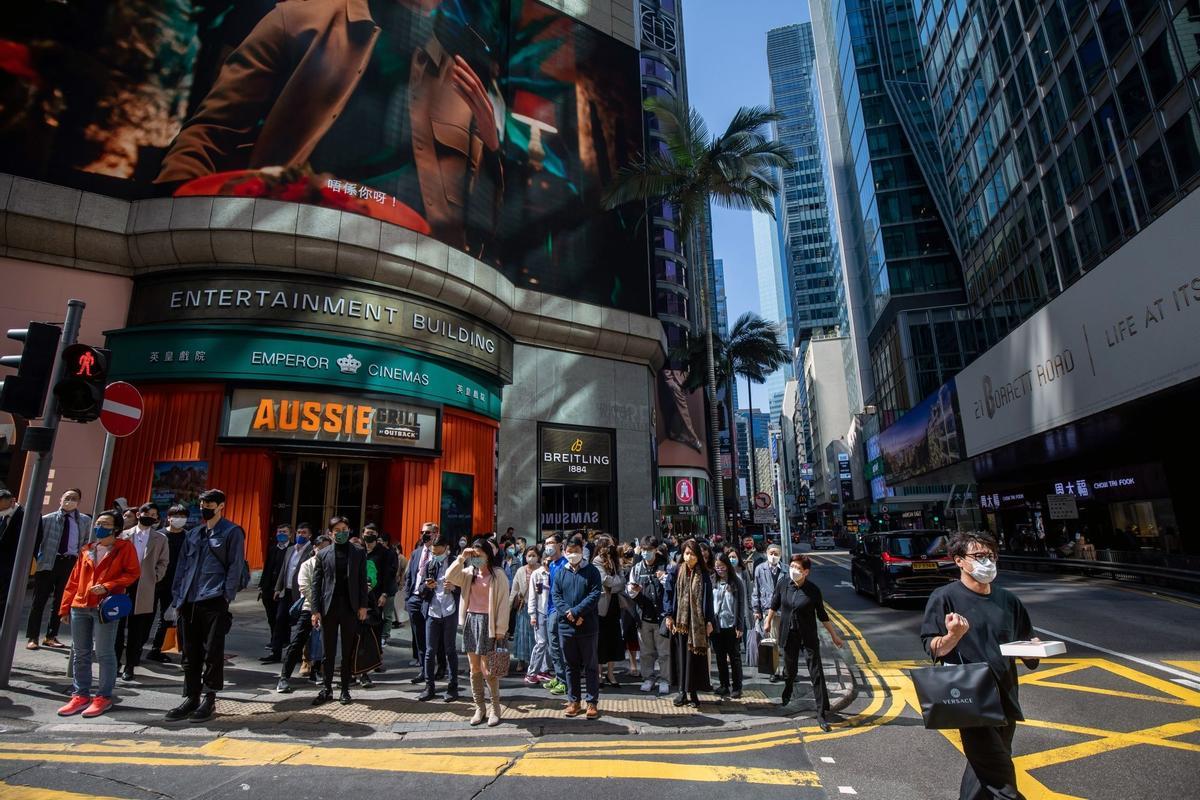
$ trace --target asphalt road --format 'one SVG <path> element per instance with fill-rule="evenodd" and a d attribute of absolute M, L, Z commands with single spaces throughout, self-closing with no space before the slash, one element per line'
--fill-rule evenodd
<path fill-rule="evenodd" d="M 534 735 L 519 728 L 432 731 L 403 737 L 281 737 L 269 731 L 196 729 L 128 735 L 98 726 L 91 733 L 72 726 L 0 731 L 0 800 L 43 800 L 203 798 L 323 798 L 404 795 L 441 800 L 521 800 L 533 796 L 619 797 L 623 800 L 689 800 L 728 793 L 754 800 L 803 800 L 855 796 L 900 800 L 955 799 L 964 761 L 956 749 L 957 737 L 923 729 L 906 669 L 924 662 L 917 634 L 923 603 L 882 607 L 852 592 L 845 553 L 820 553 L 814 573 L 863 673 L 863 690 L 831 733 L 822 733 L 805 717 L 747 730 L 634 735 L 610 733 L 602 725 L 573 734 Z M 1021 595 L 1043 637 L 1070 637 L 1067 654 L 1022 677 L 1022 700 L 1029 720 L 1018 729 L 1016 744 L 1021 789 L 1029 800 L 1196 797 L 1195 778 L 1200 772 L 1200 601 L 1151 594 L 1110 583 L 1002 573 L 1000 582 Z"/>

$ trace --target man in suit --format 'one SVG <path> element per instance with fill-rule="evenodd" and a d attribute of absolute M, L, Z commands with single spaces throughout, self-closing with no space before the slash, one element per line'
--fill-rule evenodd
<path fill-rule="evenodd" d="M 54 648 L 64 648 L 57 638 L 61 620 L 57 613 L 65 587 L 83 545 L 89 541 L 92 527 L 92 517 L 77 510 L 82 494 L 80 490 L 72 488 L 61 494 L 59 509 L 41 518 L 35 551 L 36 569 L 34 580 L 34 597 L 28 620 L 26 650 L 38 650 L 38 633 L 47 603 L 51 603 L 51 611 L 42 645 Z"/>
<path fill-rule="evenodd" d="M 267 646 L 268 654 L 260 659 L 263 664 L 281 663 L 282 646 L 287 642 L 287 631 L 283 631 L 282 642 L 276 632 L 280 604 L 275 588 L 285 563 L 286 555 L 292 545 L 291 525 L 281 524 L 277 527 L 273 542 L 267 548 L 264 555 L 264 564 L 258 586 L 260 599 L 265 610 L 270 632 L 270 638 Z"/>
<path fill-rule="evenodd" d="M 314 701 L 314 706 L 331 701 L 335 654 L 339 638 L 341 642 L 340 703 L 346 705 L 352 702 L 349 689 L 359 626 L 367 617 L 369 601 L 365 550 L 350 542 L 351 532 L 348 520 L 343 517 L 334 517 L 329 525 L 335 543 L 318 554 L 312 581 L 312 595 L 317 604 L 312 613 L 313 628 L 322 630 L 324 649 L 324 684 Z"/>
<path fill-rule="evenodd" d="M 314 545 L 310 525 L 304 521 L 297 525 L 294 543 L 287 547 L 282 556 L 280 567 L 277 571 L 272 590 L 277 609 L 271 644 L 273 657 L 281 663 L 284 649 L 291 638 L 291 609 L 301 594 L 298 580 L 300 567 L 312 554 Z M 264 663 L 273 663 L 272 659 L 263 659 Z"/>
<path fill-rule="evenodd" d="M 25 512 L 9 489 L 0 488 L 0 621 L 4 618 L 9 587 L 14 563 L 16 559 L 20 532 Z"/>
<path fill-rule="evenodd" d="M 131 614 L 120 621 L 117 633 L 116 651 L 119 664 L 123 660 L 124 668 L 120 674 L 123 681 L 133 681 L 135 668 L 140 664 L 142 649 L 148 638 L 154 618 L 156 586 L 166 574 L 169 562 L 170 550 L 166 536 L 159 530 L 159 509 L 151 503 L 146 503 L 137 509 L 137 525 L 121 534 L 121 538 L 132 542 L 135 546 L 141 571 L 139 580 L 128 588 L 128 592 L 134 604 Z"/>
<path fill-rule="evenodd" d="M 435 523 L 425 522 L 421 529 L 421 542 L 410 556 L 404 584 L 404 602 L 411 622 L 413 654 L 414 661 L 419 670 L 417 676 L 411 679 L 411 684 L 421 684 L 426 682 L 425 658 L 426 652 L 426 622 L 423 610 L 424 602 L 421 596 L 425 569 L 432 555 L 429 542 L 438 527 Z"/>

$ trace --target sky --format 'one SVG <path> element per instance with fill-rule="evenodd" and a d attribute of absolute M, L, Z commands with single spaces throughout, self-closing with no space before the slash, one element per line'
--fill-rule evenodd
<path fill-rule="evenodd" d="M 770 91 L 766 54 L 766 33 L 770 29 L 809 20 L 808 3 L 800 0 L 682 0 L 688 93 L 691 105 L 700 112 L 714 134 L 722 131 L 739 106 L 770 105 Z M 713 207 L 714 257 L 723 259 L 730 324 L 745 311 L 759 312 L 751 216 L 748 211 L 736 211 Z M 766 399 L 759 385 L 754 393 L 755 407 L 766 410 Z M 740 405 L 746 407 L 745 380 L 739 380 Z"/>

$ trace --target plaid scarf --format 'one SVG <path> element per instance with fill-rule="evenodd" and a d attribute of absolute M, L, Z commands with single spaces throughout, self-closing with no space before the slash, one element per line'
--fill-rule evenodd
<path fill-rule="evenodd" d="M 694 654 L 702 655 L 707 653 L 708 643 L 706 620 L 704 615 L 703 576 L 700 570 L 693 570 L 681 564 L 676 585 L 677 627 L 683 629 L 687 634 L 689 651 Z"/>

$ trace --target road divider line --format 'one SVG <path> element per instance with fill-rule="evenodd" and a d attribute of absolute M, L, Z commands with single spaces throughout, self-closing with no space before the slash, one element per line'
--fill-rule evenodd
<path fill-rule="evenodd" d="M 582 778 L 676 780 L 674 781 L 767 785 L 820 787 L 819 778 L 814 771 L 731 766 L 688 764 L 659 761 L 608 760 L 603 758 L 588 759 L 562 757 L 555 758 L 521 759 L 505 772 L 506 777 L 551 778 Z M 426 765 L 424 770 L 436 772 L 439 767 Z"/>
<path fill-rule="evenodd" d="M 11 784 L 5 781 L 0 781 L 0 800 L 121 800 L 120 798 L 96 795 L 91 793 L 79 793 L 62 790 Z"/>
<path fill-rule="evenodd" d="M 1172 697 L 1165 697 L 1082 685 L 1062 683 L 1054 681 L 1042 681 L 1032 684 L 1045 688 L 1054 688 L 1111 697 L 1182 706 L 1200 707 L 1200 701 L 1190 701 Z M 1022 680 L 1023 685 L 1031 682 Z"/>
<path fill-rule="evenodd" d="M 1125 653 L 1082 640 L 1074 638 L 1039 627 L 1035 627 L 1036 631 L 1056 639 L 1068 642 L 1151 668 L 1176 676 L 1196 681 L 1200 681 L 1199 675 Z"/>

